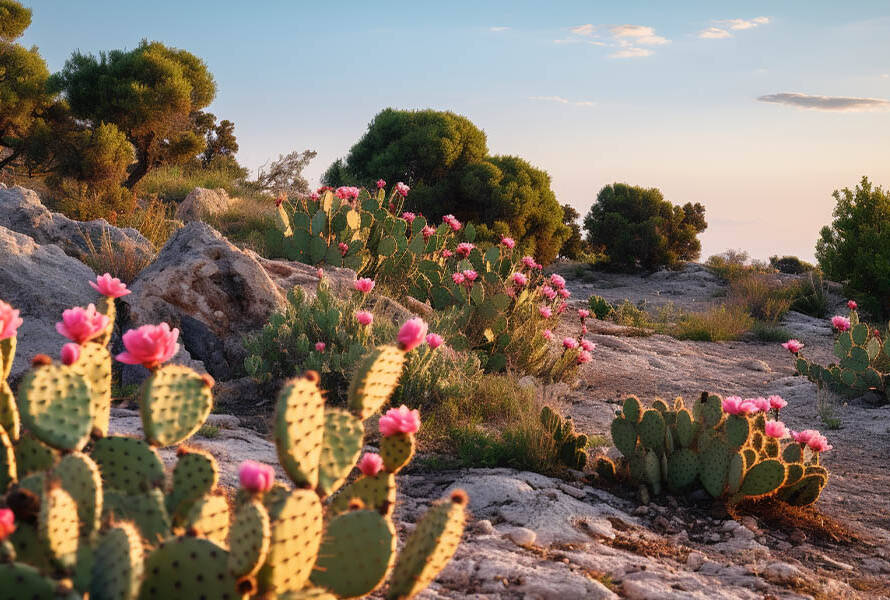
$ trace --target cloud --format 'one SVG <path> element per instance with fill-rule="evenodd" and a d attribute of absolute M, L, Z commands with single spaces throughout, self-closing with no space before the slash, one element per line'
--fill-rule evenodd
<path fill-rule="evenodd" d="M 709 27 L 699 32 L 698 35 L 699 38 L 708 39 L 720 39 L 725 38 L 732 37 L 732 34 L 727 30 L 715 27 Z"/>
<path fill-rule="evenodd" d="M 572 101 L 559 96 L 533 96 L 528 98 L 531 100 L 553 102 L 568 105 L 583 107 L 592 107 L 596 105 L 596 103 L 592 101 Z"/>
<path fill-rule="evenodd" d="M 591 23 L 582 25 L 570 28 L 570 31 L 572 34 L 588 36 L 592 34 L 595 28 Z"/>
<path fill-rule="evenodd" d="M 799 108 L 829 111 L 845 111 L 849 112 L 873 110 L 890 108 L 890 100 L 875 98 L 849 97 L 822 96 L 797 93 L 778 93 L 759 96 L 757 100 L 763 102 L 783 104 Z"/>
<path fill-rule="evenodd" d="M 654 53 L 651 49 L 632 47 L 628 47 L 617 51 L 609 55 L 610 58 L 633 58 L 646 57 L 651 55 Z"/>
<path fill-rule="evenodd" d="M 510 27 L 502 26 L 493 26 L 488 29 L 492 32 L 501 32 L 506 31 L 510 29 Z"/>
<path fill-rule="evenodd" d="M 661 45 L 670 43 L 670 40 L 655 34 L 654 28 L 646 26 L 625 24 L 611 27 L 610 32 L 615 39 L 619 41 L 634 45 Z"/>
<path fill-rule="evenodd" d="M 717 20 L 713 21 L 715 26 L 709 27 L 698 32 L 697 37 L 704 39 L 723 39 L 733 37 L 731 30 L 737 31 L 740 30 L 752 29 L 770 22 L 770 17 L 759 16 L 749 20 L 741 19 L 731 19 Z"/>

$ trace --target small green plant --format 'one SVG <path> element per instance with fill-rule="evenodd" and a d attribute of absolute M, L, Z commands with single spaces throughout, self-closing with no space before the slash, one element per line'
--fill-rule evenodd
<path fill-rule="evenodd" d="M 760 321 L 756 321 L 751 328 L 751 332 L 758 341 L 767 342 L 781 342 L 790 338 L 791 334 L 784 328 L 780 326 L 767 323 Z"/>
<path fill-rule="evenodd" d="M 820 453 L 832 449 L 826 439 L 816 431 L 790 432 L 793 441 L 783 442 L 790 433 L 781 421 L 767 419 L 769 412 L 778 420 L 779 412 L 787 403 L 777 396 L 744 400 L 739 397 L 723 398 L 704 392 L 690 411 L 680 397 L 670 406 L 659 398 L 651 409 L 644 409 L 636 397 L 628 397 L 611 426 L 612 440 L 624 459 L 617 465 L 605 457 L 598 460 L 595 470 L 603 477 L 628 478 L 637 485 L 643 502 L 648 501 L 650 493 L 658 495 L 666 488 L 673 493 L 685 493 L 701 487 L 712 496 L 734 504 L 744 500 L 774 497 L 791 505 L 802 506 L 814 503 L 827 483 L 829 473 L 820 463 Z"/>
<path fill-rule="evenodd" d="M 220 436 L 220 427 L 206 424 L 201 426 L 196 435 L 209 439 L 214 439 Z"/>
<path fill-rule="evenodd" d="M 597 319 L 604 320 L 611 316 L 615 309 L 609 302 L 602 297 L 597 295 L 591 295 L 588 301 L 588 307 Z"/>
<path fill-rule="evenodd" d="M 646 329 L 652 328 L 653 324 L 651 316 L 642 308 L 634 304 L 626 298 L 621 304 L 614 308 L 613 314 L 613 318 L 615 322 L 621 325 Z"/>
<path fill-rule="evenodd" d="M 548 406 L 544 406 L 541 410 L 540 419 L 542 425 L 553 439 L 560 462 L 569 468 L 577 470 L 583 470 L 587 463 L 588 457 L 586 450 L 589 440 L 586 435 L 576 433 L 571 418 L 565 418 Z"/>

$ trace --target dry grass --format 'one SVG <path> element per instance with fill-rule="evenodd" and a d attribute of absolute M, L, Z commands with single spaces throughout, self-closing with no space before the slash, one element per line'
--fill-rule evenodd
<path fill-rule="evenodd" d="M 734 340 L 739 338 L 753 327 L 755 321 L 744 308 L 737 306 L 730 306 L 722 305 L 701 313 L 688 313 L 679 320 L 673 330 L 672 334 L 679 339 L 684 339 L 709 342 L 725 340 Z"/>
<path fill-rule="evenodd" d="M 219 214 L 207 217 L 205 221 L 223 234 L 232 242 L 242 247 L 247 247 L 262 255 L 267 256 L 265 237 L 265 232 L 277 227 L 278 217 L 274 202 L 271 197 L 247 195 L 237 198 L 229 210 Z"/>
<path fill-rule="evenodd" d="M 747 273 L 731 281 L 728 295 L 727 304 L 743 309 L 756 319 L 763 322 L 774 325 L 790 310 L 794 297 L 797 293 L 798 286 L 794 285 L 784 284 L 773 276 L 755 273 Z"/>
<path fill-rule="evenodd" d="M 794 507 L 774 499 L 767 499 L 755 502 L 746 502 L 736 506 L 728 506 L 727 509 L 731 517 L 737 519 L 742 516 L 748 514 L 758 517 L 771 529 L 787 530 L 796 528 L 804 532 L 808 538 L 818 544 L 831 544 L 840 543 L 875 547 L 876 540 L 861 531 L 857 531 L 823 513 L 816 506 Z"/>

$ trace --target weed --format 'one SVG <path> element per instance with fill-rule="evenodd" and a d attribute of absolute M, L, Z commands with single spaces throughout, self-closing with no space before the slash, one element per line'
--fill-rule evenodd
<path fill-rule="evenodd" d="M 673 331 L 673 335 L 679 339 L 684 339 L 696 341 L 718 341 L 738 339 L 754 325 L 754 319 L 743 308 L 724 305 L 710 309 L 702 313 L 690 313 L 686 315 L 678 322 Z"/>
<path fill-rule="evenodd" d="M 196 435 L 209 439 L 214 439 L 220 436 L 220 428 L 217 426 L 204 424 L 198 431 Z"/>

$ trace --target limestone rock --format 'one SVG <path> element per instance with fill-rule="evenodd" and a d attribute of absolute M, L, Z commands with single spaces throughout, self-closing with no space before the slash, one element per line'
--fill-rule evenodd
<path fill-rule="evenodd" d="M 178 206 L 175 213 L 175 218 L 182 221 L 194 221 L 201 220 L 207 216 L 218 214 L 225 211 L 231 207 L 232 200 L 224 188 L 210 189 L 196 187 Z"/>

